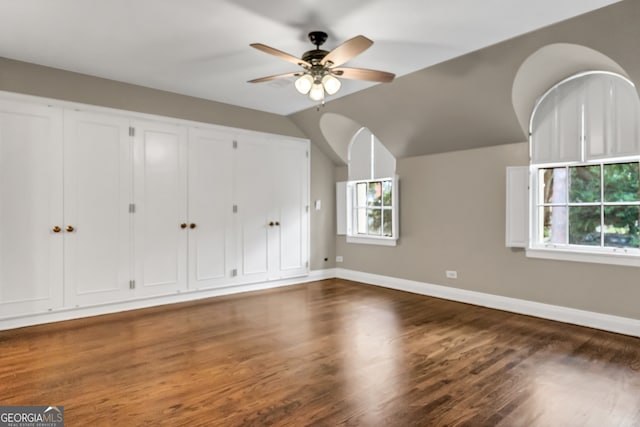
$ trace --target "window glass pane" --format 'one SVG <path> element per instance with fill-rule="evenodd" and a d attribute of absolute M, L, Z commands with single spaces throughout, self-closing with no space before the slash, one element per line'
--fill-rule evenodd
<path fill-rule="evenodd" d="M 392 181 L 383 181 L 383 206 L 392 206 Z"/>
<path fill-rule="evenodd" d="M 570 167 L 570 178 L 571 182 L 569 198 L 571 203 L 582 203 L 599 202 L 601 193 L 600 188 L 600 165 L 589 166 Z"/>
<path fill-rule="evenodd" d="M 639 243 L 638 225 L 640 214 L 640 206 L 606 206 L 604 213 L 604 242 L 605 246 L 614 247 L 630 247 L 639 248 Z"/>
<path fill-rule="evenodd" d="M 605 202 L 621 202 L 638 201 L 639 179 L 639 175 L 638 162 L 630 163 L 610 164 L 604 165 L 604 196 Z"/>
<path fill-rule="evenodd" d="M 541 194 L 540 195 L 543 203 L 566 203 L 567 185 L 567 172 L 566 168 L 551 168 L 547 169 L 539 169 L 539 185 Z"/>
<path fill-rule="evenodd" d="M 381 231 L 382 211 L 381 209 L 367 209 L 368 219 L 368 235 L 381 235 Z"/>
<path fill-rule="evenodd" d="M 542 240 L 545 243 L 566 244 L 567 228 L 567 208 L 563 206 L 547 206 L 541 208 L 541 214 L 543 219 Z"/>
<path fill-rule="evenodd" d="M 388 237 L 392 237 L 392 210 L 388 209 L 382 210 L 383 214 L 383 235 Z"/>
<path fill-rule="evenodd" d="M 358 209 L 357 212 L 357 233 L 360 234 L 367 234 L 367 212 L 366 208 L 364 209 Z"/>
<path fill-rule="evenodd" d="M 365 183 L 358 183 L 357 185 L 356 183 L 356 188 L 357 206 L 366 206 L 367 188 L 367 184 Z"/>
<path fill-rule="evenodd" d="M 382 183 L 379 181 L 375 182 L 369 182 L 369 188 L 367 201 L 369 206 L 381 206 L 382 202 Z"/>
<path fill-rule="evenodd" d="M 569 244 L 596 246 L 600 246 L 600 232 L 601 226 L 600 222 L 601 206 L 580 206 L 569 208 Z"/>

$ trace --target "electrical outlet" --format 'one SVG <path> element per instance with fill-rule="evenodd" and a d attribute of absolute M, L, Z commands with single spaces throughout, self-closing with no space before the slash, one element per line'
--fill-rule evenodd
<path fill-rule="evenodd" d="M 336 262 L 341 263 L 343 262 L 343 256 L 336 256 Z"/>
<path fill-rule="evenodd" d="M 447 270 L 446 273 L 446 277 L 450 279 L 457 279 L 457 271 L 453 271 Z"/>

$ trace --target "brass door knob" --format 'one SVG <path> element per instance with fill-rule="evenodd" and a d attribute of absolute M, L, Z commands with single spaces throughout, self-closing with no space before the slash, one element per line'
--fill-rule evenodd
<path fill-rule="evenodd" d="M 195 223 L 191 223 L 189 226 L 191 230 L 192 229 L 196 228 L 196 224 Z"/>
<path fill-rule="evenodd" d="M 74 231 L 74 227 L 69 225 L 66 227 L 66 231 L 68 232 L 72 232 Z"/>
<path fill-rule="evenodd" d="M 62 229 L 58 226 L 54 226 L 52 229 L 53 232 L 55 233 L 59 233 L 61 230 Z"/>
<path fill-rule="evenodd" d="M 185 223 L 181 223 L 180 226 L 181 229 L 185 229 L 187 226 L 187 224 Z"/>
<path fill-rule="evenodd" d="M 274 223 L 272 220 L 271 223 L 270 221 L 268 225 L 271 227 L 275 226 L 274 225 Z"/>

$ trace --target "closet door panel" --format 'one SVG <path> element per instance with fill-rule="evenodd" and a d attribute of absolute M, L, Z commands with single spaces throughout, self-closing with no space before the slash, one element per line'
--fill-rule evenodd
<path fill-rule="evenodd" d="M 194 289 L 214 287 L 229 284 L 233 267 L 233 186 L 233 140 L 229 135 L 211 130 L 190 129 L 189 136 L 189 241 L 189 288 Z"/>
<path fill-rule="evenodd" d="M 307 207 L 308 203 L 308 167 L 307 148 L 306 144 L 296 142 L 284 144 L 278 144 L 273 154 L 274 211 L 280 225 L 276 228 L 278 245 L 278 251 L 276 270 L 274 275 L 280 278 L 306 274 L 308 257 L 307 253 L 308 219 Z"/>
<path fill-rule="evenodd" d="M 131 278 L 130 221 L 129 204 L 131 200 L 131 151 L 128 120 L 119 117 L 65 110 L 65 221 L 64 225 L 65 241 L 65 295 L 69 304 L 74 305 L 96 304 L 110 301 L 126 299 L 130 295 L 129 282 Z M 66 227 L 74 227 L 72 232 Z"/>
<path fill-rule="evenodd" d="M 187 277 L 187 244 L 188 228 L 181 228 L 181 224 L 187 223 L 186 129 L 178 126 L 156 122 L 138 122 L 133 125 L 135 129 L 134 146 L 134 195 L 136 210 L 134 216 L 136 273 L 135 278 L 136 295 L 166 294 L 186 289 Z"/>
<path fill-rule="evenodd" d="M 238 238 L 239 245 L 238 254 L 240 265 L 238 274 L 244 279 L 251 281 L 262 281 L 268 279 L 269 267 L 269 236 L 275 227 L 268 224 L 275 219 L 270 218 L 272 201 L 271 169 L 270 162 L 271 157 L 269 148 L 263 141 L 242 140 L 238 142 L 237 157 L 236 187 Z"/>
<path fill-rule="evenodd" d="M 56 309 L 63 306 L 63 272 L 62 268 L 63 246 L 63 233 L 53 231 L 55 226 L 62 228 L 62 109 L 9 101 L 0 101 L 0 317 L 33 313 Z"/>

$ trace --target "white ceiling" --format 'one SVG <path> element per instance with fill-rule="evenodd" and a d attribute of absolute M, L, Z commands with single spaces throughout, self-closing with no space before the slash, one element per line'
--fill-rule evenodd
<path fill-rule="evenodd" d="M 312 48 L 305 35 L 311 30 L 322 30 L 329 33 L 329 39 L 323 48 L 329 49 L 360 33 L 376 42 L 371 48 L 345 65 L 389 71 L 401 76 L 541 27 L 617 2 L 612 0 L 278 0 L 0 0 L 0 56 L 188 95 L 259 110 L 286 115 L 312 107 L 314 103 L 294 90 L 293 79 L 259 84 L 245 83 L 250 79 L 297 70 L 295 65 L 250 48 L 249 43 L 260 42 L 297 56 Z M 344 80 L 342 90 L 327 101 L 370 87 L 370 83 Z"/>

